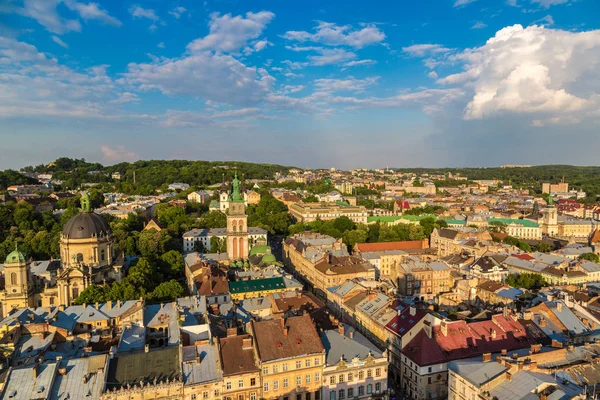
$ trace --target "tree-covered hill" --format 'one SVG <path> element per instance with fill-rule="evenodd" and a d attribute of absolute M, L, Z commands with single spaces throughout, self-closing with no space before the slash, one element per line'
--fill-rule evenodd
<path fill-rule="evenodd" d="M 222 161 L 153 160 L 143 160 L 132 163 L 125 162 L 110 166 L 106 166 L 96 163 L 89 163 L 82 159 L 60 158 L 48 165 L 30 166 L 23 168 L 23 172 L 52 172 L 54 179 L 63 181 L 62 189 L 73 189 L 84 183 L 106 183 L 106 190 L 112 190 L 133 194 L 152 194 L 155 189 L 163 187 L 174 182 L 183 182 L 195 187 L 211 185 L 221 182 L 223 178 L 227 181 L 231 181 L 236 167 L 239 174 L 243 173 L 246 179 L 272 179 L 276 172 L 285 173 L 292 167 L 270 164 L 262 164 L 242 162 Z M 116 172 L 120 173 L 120 179 L 114 179 L 110 176 Z"/>

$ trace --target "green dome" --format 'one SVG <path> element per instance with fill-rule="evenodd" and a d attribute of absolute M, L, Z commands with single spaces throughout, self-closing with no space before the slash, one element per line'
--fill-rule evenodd
<path fill-rule="evenodd" d="M 259 254 L 263 254 L 267 253 L 270 249 L 270 247 L 266 245 L 259 245 L 251 248 L 250 253 L 249 255 L 251 256 Z"/>
<path fill-rule="evenodd" d="M 10 264 L 26 262 L 25 257 L 19 250 L 15 250 L 9 254 L 6 259 L 5 264 Z"/>
<path fill-rule="evenodd" d="M 266 253 L 262 258 L 262 262 L 267 263 L 271 263 L 276 262 L 276 258 L 273 254 L 269 253 Z"/>

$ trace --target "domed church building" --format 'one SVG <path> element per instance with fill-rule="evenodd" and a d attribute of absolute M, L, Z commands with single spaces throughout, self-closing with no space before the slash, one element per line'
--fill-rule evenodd
<path fill-rule="evenodd" d="M 112 233 L 108 224 L 103 217 L 92 211 L 89 197 L 85 192 L 81 198 L 81 213 L 71 218 L 65 225 L 60 238 L 61 267 L 57 275 L 57 288 L 58 304 L 69 305 L 76 299 L 83 290 L 93 283 L 102 283 L 108 280 L 120 279 L 120 274 L 113 269 L 114 255 Z"/>

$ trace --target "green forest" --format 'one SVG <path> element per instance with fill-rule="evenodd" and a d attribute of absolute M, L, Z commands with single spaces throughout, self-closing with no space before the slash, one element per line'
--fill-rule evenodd
<path fill-rule="evenodd" d="M 98 163 L 89 163 L 82 159 L 60 158 L 47 165 L 30 166 L 23 168 L 23 172 L 30 173 L 53 172 L 53 179 L 64 181 L 60 188 L 64 190 L 76 189 L 83 183 L 98 183 L 103 191 L 112 191 L 130 194 L 149 195 L 155 193 L 157 189 L 166 190 L 169 183 L 182 182 L 198 188 L 219 183 L 223 180 L 231 181 L 237 168 L 238 172 L 244 174 L 245 179 L 272 179 L 276 173 L 287 173 L 291 167 L 272 164 L 262 164 L 242 162 L 222 161 L 151 160 L 146 160 L 129 163 L 125 162 L 109 166 L 104 166 Z M 30 183 L 27 178 L 13 171 L 4 171 L 0 176 L 0 190 L 13 184 Z M 116 172 L 120 173 L 120 179 L 113 179 L 112 174 Z"/>

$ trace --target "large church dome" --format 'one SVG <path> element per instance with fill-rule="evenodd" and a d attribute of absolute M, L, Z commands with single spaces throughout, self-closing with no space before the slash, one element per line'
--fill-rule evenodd
<path fill-rule="evenodd" d="M 83 212 L 73 217 L 66 223 L 62 232 L 63 237 L 67 239 L 78 239 L 99 238 L 108 236 L 110 233 L 110 227 L 103 217 L 92 212 Z"/>

